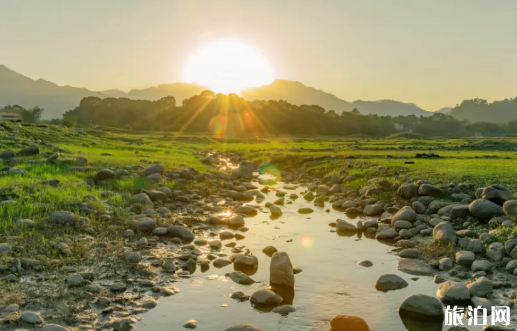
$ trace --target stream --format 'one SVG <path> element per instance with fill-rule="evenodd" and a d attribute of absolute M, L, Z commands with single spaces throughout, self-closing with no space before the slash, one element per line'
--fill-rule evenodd
<path fill-rule="evenodd" d="M 349 219 L 342 211 L 317 207 L 301 197 L 306 188 L 300 187 L 293 190 L 285 189 L 283 183 L 279 182 L 260 204 L 254 201 L 248 204 L 261 206 L 257 216 L 245 218 L 248 231 L 244 240 L 237 241 L 237 245 L 243 245 L 259 258 L 259 270 L 251 276 L 257 283 L 250 285 L 240 285 L 225 277 L 225 273 L 234 272 L 232 264 L 220 269 L 212 266 L 204 273 L 197 269 L 190 279 L 182 279 L 173 285 L 181 291 L 174 296 L 160 298 L 157 308 L 139 316 L 143 318 L 134 325 L 141 331 L 184 330 L 183 325 L 190 319 L 198 321 L 197 330 L 222 330 L 239 323 L 252 324 L 266 331 L 282 331 L 286 330 L 301 331 L 329 331 L 329 319 L 341 314 L 356 315 L 364 319 L 372 331 L 428 330 L 433 331 L 449 330 L 450 326 L 423 324 L 401 319 L 398 313 L 399 306 L 409 296 L 415 294 L 436 295 L 437 286 L 432 277 L 411 275 L 398 271 L 396 267 L 399 258 L 389 245 L 358 235 L 340 236 L 327 224 L 341 218 L 353 224 L 366 218 Z M 233 292 L 240 291 L 250 295 L 256 290 L 268 286 L 270 258 L 261 249 L 270 245 L 288 253 L 294 267 L 302 268 L 302 272 L 295 275 L 294 293 L 280 294 L 291 298 L 296 311 L 285 316 L 270 312 L 264 312 L 254 309 L 249 301 L 239 302 L 229 297 Z M 376 290 L 375 283 L 380 276 L 387 273 L 398 274 L 410 284 L 406 288 L 385 293 Z M 276 201 L 275 189 L 287 192 L 285 205 L 281 207 L 284 215 L 274 220 L 270 219 L 269 209 L 264 207 L 264 203 Z M 224 240 L 220 253 L 232 255 L 231 248 L 223 246 L 233 240 Z M 298 208 L 309 207 L 314 209 L 314 213 L 303 215 L 298 213 Z M 362 260 L 373 261 L 373 266 L 366 268 L 356 263 Z M 293 192 L 301 196 L 289 205 L 287 197 Z M 465 326 L 470 331 L 481 331 L 482 326 Z M 253 184 L 262 188 L 254 179 Z"/>

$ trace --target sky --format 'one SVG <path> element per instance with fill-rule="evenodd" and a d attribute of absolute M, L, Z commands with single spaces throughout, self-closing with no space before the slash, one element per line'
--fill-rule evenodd
<path fill-rule="evenodd" d="M 274 71 L 275 78 L 295 80 L 333 94 L 348 101 L 389 99 L 415 103 L 428 111 L 455 105 L 466 99 L 481 97 L 490 101 L 517 97 L 517 45 L 515 41 L 517 1 L 511 0 L 270 0 L 87 0 L 0 0 L 0 63 L 31 78 L 43 78 L 61 85 L 84 87 L 94 90 L 143 88 L 163 83 L 184 81 L 184 68 L 189 59 L 201 47 L 212 41 L 234 39 L 245 41 L 268 59 Z"/>

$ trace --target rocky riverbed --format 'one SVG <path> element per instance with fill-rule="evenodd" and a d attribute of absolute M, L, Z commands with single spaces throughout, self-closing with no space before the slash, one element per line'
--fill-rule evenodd
<path fill-rule="evenodd" d="M 351 176 L 344 173 L 322 177 L 313 176 L 296 162 L 285 162 L 270 175 L 267 167 L 247 161 L 244 153 L 216 153 L 201 156 L 201 161 L 211 166 L 213 171 L 204 173 L 188 167 L 168 169 L 157 161 L 144 167 L 140 165 L 115 166 L 93 169 L 77 164 L 86 160 L 68 160 L 59 165 L 74 171 L 90 172 L 79 185 L 104 188 L 115 179 L 143 178 L 154 183 L 152 188 L 129 191 L 104 189 L 99 197 L 87 195 L 69 207 L 51 211 L 41 220 L 19 218 L 15 223 L 16 231 L 40 232 L 58 230 L 61 234 L 43 246 L 50 250 L 31 255 L 31 243 L 19 234 L 0 237 L 2 297 L 0 302 L 2 330 L 28 329 L 57 330 L 164 330 L 190 328 L 205 330 L 350 330 L 352 324 L 358 330 L 444 330 L 442 304 L 474 304 L 489 308 L 493 305 L 513 306 L 516 292 L 517 238 L 513 231 L 517 218 L 516 201 L 512 192 L 498 184 L 479 189 L 459 182 L 441 187 L 425 179 L 405 178 L 393 183 L 374 177 L 359 191 L 346 187 Z M 56 164 L 64 159 L 56 152 L 40 152 L 39 148 L 18 146 L 21 150 L 3 152 L 2 157 L 9 165 L 3 169 L 6 176 L 23 176 L 24 170 L 16 167 L 17 157 L 34 158 L 33 162 Z M 59 179 L 50 180 L 43 185 L 60 186 Z M 514 330 L 508 328 L 487 326 L 484 330 Z M 16 200 L 6 197 L 1 204 L 17 204 Z M 361 162 L 349 160 L 349 168 L 361 166 Z M 481 326 L 467 327 L 468 330 L 482 330 Z M 190 183 L 202 183 L 201 187 L 193 188 Z M 168 180 L 174 180 L 174 187 L 168 187 Z M 512 324 L 517 316 L 512 312 Z"/>

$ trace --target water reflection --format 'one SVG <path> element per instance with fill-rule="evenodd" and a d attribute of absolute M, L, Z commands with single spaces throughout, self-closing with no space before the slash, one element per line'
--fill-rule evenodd
<path fill-rule="evenodd" d="M 442 327 L 442 322 L 425 322 L 427 321 L 416 320 L 409 318 L 401 316 L 401 319 L 404 326 L 408 331 L 442 331 L 443 325 Z"/>

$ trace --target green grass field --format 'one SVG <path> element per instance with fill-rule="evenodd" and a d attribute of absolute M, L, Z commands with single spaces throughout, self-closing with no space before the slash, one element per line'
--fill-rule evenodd
<path fill-rule="evenodd" d="M 400 182 L 406 179 L 428 179 L 440 185 L 446 185 L 450 182 L 465 182 L 475 186 L 485 186 L 492 183 L 506 184 L 510 189 L 517 190 L 517 139 L 484 139 L 480 138 L 423 140 L 407 139 L 366 139 L 331 137 L 234 137 L 230 139 L 198 135 L 180 135 L 169 133 L 114 132 L 89 129 L 79 130 L 53 126 L 44 127 L 24 126 L 13 132 L 8 130 L 0 133 L 0 152 L 11 149 L 16 151 L 38 140 L 41 152 L 59 152 L 60 156 L 57 162 L 49 163 L 43 155 L 17 157 L 3 160 L 3 166 L 24 169 L 26 173 L 15 175 L 5 173 L 0 178 L 0 196 L 3 200 L 12 199 L 17 203 L 0 202 L 0 238 L 15 237 L 18 242 L 31 242 L 32 249 L 24 253 L 30 257 L 49 249 L 48 241 L 64 239 L 68 233 L 66 229 L 60 230 L 48 225 L 46 219 L 49 213 L 56 210 L 69 210 L 72 204 L 83 201 L 85 196 L 96 197 L 95 209 L 96 215 L 101 215 L 110 208 L 128 206 L 127 202 L 118 195 L 104 199 L 101 192 L 109 190 L 121 193 L 129 193 L 135 188 L 150 188 L 157 186 L 143 177 L 135 177 L 108 180 L 101 188 L 86 185 L 85 178 L 93 176 L 99 168 L 130 169 L 159 161 L 169 170 L 192 166 L 200 172 L 212 172 L 217 170 L 200 162 L 203 153 L 213 151 L 242 154 L 245 158 L 262 163 L 274 163 L 281 168 L 287 159 L 295 159 L 310 172 L 321 175 L 340 173 L 356 177 L 346 184 L 359 190 L 371 178 L 384 178 L 394 182 Z M 87 157 L 89 170 L 81 173 L 70 169 L 76 157 Z M 93 229 L 103 229 L 118 225 L 114 219 L 109 225 L 95 217 L 90 217 Z M 427 153 L 431 151 L 440 155 L 438 159 L 415 159 L 415 153 Z M 32 219 L 37 226 L 30 229 L 17 225 L 16 221 L 21 219 Z M 55 187 L 41 183 L 51 179 L 59 179 L 60 185 Z M 164 184 L 174 189 L 174 180 Z M 349 168 L 348 162 L 352 160 L 356 166 Z M 409 159 L 415 164 L 405 164 Z M 109 231 L 101 231 L 109 237 Z"/>

